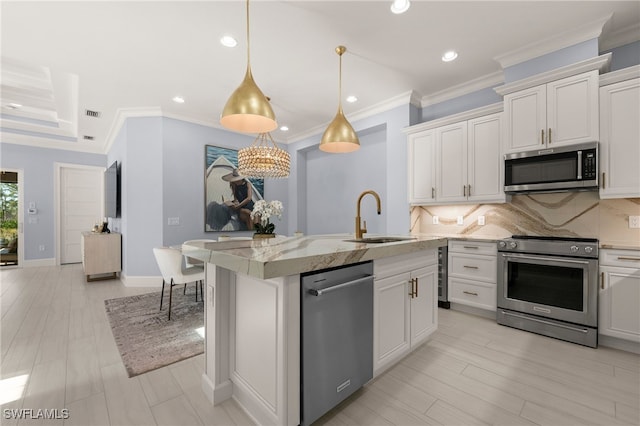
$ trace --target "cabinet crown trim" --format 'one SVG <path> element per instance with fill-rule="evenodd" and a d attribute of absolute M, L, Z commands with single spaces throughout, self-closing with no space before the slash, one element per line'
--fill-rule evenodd
<path fill-rule="evenodd" d="M 635 65 L 629 67 L 607 73 L 600 76 L 600 80 L 599 84 L 601 87 L 620 82 L 630 80 L 636 78 L 640 78 L 640 65 Z"/>
<path fill-rule="evenodd" d="M 549 71 L 535 75 L 531 77 L 496 87 L 494 90 L 502 96 L 561 79 L 586 72 L 597 70 L 601 72 L 606 70 L 611 62 L 612 54 L 608 53 L 603 55 Z"/>
<path fill-rule="evenodd" d="M 503 112 L 504 106 L 503 102 L 499 102 L 493 104 L 456 114 L 418 124 L 402 129 L 403 133 L 410 134 L 443 126 L 473 119 L 491 114 Z"/>

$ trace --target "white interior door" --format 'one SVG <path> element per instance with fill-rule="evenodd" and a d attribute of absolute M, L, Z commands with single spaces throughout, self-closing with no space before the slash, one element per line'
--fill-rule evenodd
<path fill-rule="evenodd" d="M 104 171 L 100 168 L 61 167 L 60 173 L 60 264 L 82 262 L 81 247 L 81 232 L 90 231 L 95 223 L 102 221 L 104 209 L 103 204 L 103 187 Z"/>

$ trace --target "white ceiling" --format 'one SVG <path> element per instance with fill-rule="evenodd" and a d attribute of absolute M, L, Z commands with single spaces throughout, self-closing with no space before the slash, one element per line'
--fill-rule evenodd
<path fill-rule="evenodd" d="M 389 12 L 390 1 L 267 1 L 253 0 L 250 9 L 251 65 L 256 83 L 272 101 L 279 124 L 289 126 L 290 132 L 272 132 L 277 141 L 291 141 L 321 130 L 335 116 L 338 99 L 338 58 L 333 49 L 342 43 L 349 50 L 343 57 L 343 97 L 354 93 L 360 101 L 342 105 L 348 118 L 360 116 L 399 97 L 407 101 L 411 92 L 416 91 L 423 104 L 442 99 L 442 92 L 477 80 L 485 82 L 484 88 L 501 81 L 502 67 L 497 59 L 543 40 L 556 51 L 568 32 L 605 25 L 600 40 L 601 50 L 640 39 L 640 1 L 413 1 L 410 10 L 401 16 Z M 146 114 L 150 111 L 215 126 L 227 98 L 240 82 L 246 69 L 245 1 L 108 1 L 35 2 L 1 1 L 2 103 L 2 141 L 46 144 L 101 153 L 114 132 L 118 112 Z M 223 34 L 233 34 L 240 42 L 235 49 L 224 48 L 218 41 Z M 459 51 L 459 59 L 450 63 L 441 62 L 441 54 L 450 48 Z M 43 133 L 43 137 L 21 136 L 10 130 Z M 86 117 L 86 109 L 101 112 L 100 118 Z M 185 97 L 185 104 L 175 104 L 171 99 L 177 95 Z M 23 104 L 23 108 L 11 109 L 10 102 Z M 84 135 L 93 136 L 93 141 L 83 140 Z"/>

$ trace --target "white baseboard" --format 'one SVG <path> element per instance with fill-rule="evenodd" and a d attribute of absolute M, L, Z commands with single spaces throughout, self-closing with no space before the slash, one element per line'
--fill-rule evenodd
<path fill-rule="evenodd" d="M 128 276 L 121 272 L 121 281 L 125 287 L 162 287 L 162 276 Z"/>
<path fill-rule="evenodd" d="M 21 266 L 25 267 L 35 267 L 52 266 L 56 266 L 56 259 L 54 258 L 48 258 L 46 259 L 24 260 Z"/>
<path fill-rule="evenodd" d="M 598 336 L 598 346 L 604 346 L 620 350 L 629 352 L 640 355 L 640 343 L 617 338 L 600 334 Z"/>
<path fill-rule="evenodd" d="M 462 312 L 470 314 L 484 317 L 490 319 L 496 320 L 496 311 L 494 310 L 492 311 L 474 307 L 453 302 L 450 302 L 450 309 L 453 310 Z"/>

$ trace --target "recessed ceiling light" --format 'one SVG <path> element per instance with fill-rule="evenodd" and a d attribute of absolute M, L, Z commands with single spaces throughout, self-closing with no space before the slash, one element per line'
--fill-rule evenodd
<path fill-rule="evenodd" d="M 185 102 L 184 98 L 180 96 L 176 96 L 171 99 L 175 102 L 181 104 Z"/>
<path fill-rule="evenodd" d="M 22 105 L 17 103 L 9 103 L 4 106 L 8 109 L 14 109 L 12 110 L 18 109 L 22 107 Z"/>
<path fill-rule="evenodd" d="M 351 95 L 346 98 L 346 100 L 347 102 L 352 103 L 357 102 L 358 98 L 354 95 Z"/>
<path fill-rule="evenodd" d="M 286 126 L 281 126 L 280 129 L 281 131 L 285 132 L 289 130 L 290 129 Z"/>
<path fill-rule="evenodd" d="M 408 0 L 394 0 L 390 8 L 391 12 L 395 14 L 401 14 L 405 12 L 409 9 L 410 5 L 410 1 Z"/>
<path fill-rule="evenodd" d="M 456 51 L 451 50 L 446 52 L 445 52 L 442 57 L 442 61 L 447 62 L 448 62 L 452 61 L 456 59 L 458 55 Z"/>
<path fill-rule="evenodd" d="M 236 47 L 238 43 L 236 39 L 233 37 L 229 35 L 224 35 L 224 36 L 220 38 L 220 42 L 223 46 L 228 47 Z"/>

